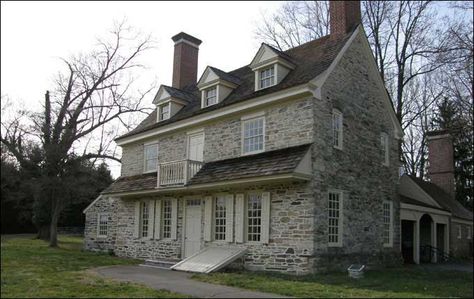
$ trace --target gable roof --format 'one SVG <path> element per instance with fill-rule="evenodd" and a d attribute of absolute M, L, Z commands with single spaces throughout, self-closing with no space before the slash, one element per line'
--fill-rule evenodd
<path fill-rule="evenodd" d="M 170 119 L 156 123 L 156 109 L 134 129 L 115 139 L 118 140 L 159 127 L 200 114 L 254 98 L 306 83 L 322 73 L 329 67 L 337 55 L 343 47 L 353 32 L 346 33 L 348 34 L 335 37 L 325 36 L 280 53 L 290 57 L 296 67 L 277 85 L 264 89 L 256 91 L 254 82 L 255 76 L 249 65 L 242 67 L 227 73 L 227 74 L 237 78 L 241 81 L 238 87 L 236 87 L 226 99 L 219 103 L 205 108 L 201 108 L 200 93 L 196 84 L 185 86 L 182 91 L 192 95 L 192 100 Z"/>
<path fill-rule="evenodd" d="M 160 90 L 166 91 L 170 96 L 171 97 L 183 100 L 189 103 L 195 100 L 195 96 L 192 94 L 185 91 L 168 86 L 164 85 L 161 85 L 159 90 L 157 94 L 154 99 L 153 103 L 157 103 L 155 102 L 158 101 L 157 97 L 160 93 Z"/>
<path fill-rule="evenodd" d="M 241 80 L 233 75 L 229 73 L 223 71 L 217 68 L 210 66 L 207 67 L 214 72 L 220 79 L 233 83 L 237 85 L 241 84 Z"/>
<path fill-rule="evenodd" d="M 473 215 L 472 211 L 467 210 L 463 205 L 456 200 L 452 198 L 442 189 L 435 184 L 410 175 L 409 177 L 421 188 L 429 195 L 443 208 L 449 211 L 456 217 L 473 221 Z"/>

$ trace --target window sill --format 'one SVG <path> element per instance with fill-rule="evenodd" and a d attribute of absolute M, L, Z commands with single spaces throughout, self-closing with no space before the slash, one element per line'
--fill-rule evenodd
<path fill-rule="evenodd" d="M 383 244 L 383 247 L 386 248 L 393 248 L 393 244 Z"/>
<path fill-rule="evenodd" d="M 107 235 L 98 235 L 97 238 L 100 239 L 106 239 L 107 237 Z"/>
<path fill-rule="evenodd" d="M 343 147 L 339 146 L 333 146 L 333 148 L 338 150 L 343 151 Z"/>
<path fill-rule="evenodd" d="M 329 243 L 328 246 L 329 247 L 334 248 L 338 248 L 342 247 L 342 244 L 337 244 L 331 243 L 333 244 Z"/>
<path fill-rule="evenodd" d="M 250 155 L 257 154 L 265 152 L 265 151 L 263 148 L 262 150 L 249 152 L 245 153 L 242 152 L 241 156 L 246 156 Z"/>

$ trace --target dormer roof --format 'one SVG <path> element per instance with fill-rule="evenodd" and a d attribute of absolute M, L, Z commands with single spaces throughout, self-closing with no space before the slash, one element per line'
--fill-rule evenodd
<path fill-rule="evenodd" d="M 211 84 L 220 80 L 224 81 L 235 87 L 241 84 L 242 82 L 239 78 L 233 75 L 211 66 L 207 66 L 196 86 L 200 88 L 206 85 Z"/>
<path fill-rule="evenodd" d="M 158 104 L 160 103 L 171 99 L 184 101 L 184 105 L 192 102 L 193 101 L 198 100 L 193 94 L 185 91 L 168 86 L 164 85 L 161 85 L 153 101 L 153 104 Z"/>
<path fill-rule="evenodd" d="M 277 62 L 277 61 L 291 69 L 295 68 L 295 64 L 291 56 L 263 42 L 260 47 L 249 66 L 253 70 L 257 68 L 270 62 Z"/>

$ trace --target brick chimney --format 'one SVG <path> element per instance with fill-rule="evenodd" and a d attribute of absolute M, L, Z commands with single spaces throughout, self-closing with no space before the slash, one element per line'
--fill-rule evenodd
<path fill-rule="evenodd" d="M 172 81 L 172 87 L 179 89 L 185 86 L 196 83 L 197 79 L 198 57 L 199 45 L 203 42 L 195 37 L 182 32 L 172 37 L 175 44 L 174 49 L 173 76 Z"/>
<path fill-rule="evenodd" d="M 431 182 L 435 184 L 449 194 L 453 199 L 455 196 L 454 163 L 454 154 L 452 136 L 445 130 L 440 131 L 427 132 L 427 141 L 429 154 L 428 157 L 429 164 L 428 169 L 428 176 Z"/>
<path fill-rule="evenodd" d="M 329 1 L 330 7 L 330 33 L 331 37 L 334 37 L 346 34 L 356 27 L 357 25 L 361 23 L 361 16 L 360 1 Z"/>

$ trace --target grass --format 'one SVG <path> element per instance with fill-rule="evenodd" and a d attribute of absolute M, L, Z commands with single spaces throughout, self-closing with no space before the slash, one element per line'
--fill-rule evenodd
<path fill-rule="evenodd" d="M 46 242 L 23 236 L 2 236 L 1 249 L 1 297 L 91 297 L 135 297 L 178 298 L 184 296 L 163 290 L 158 291 L 139 284 L 114 281 L 102 278 L 87 270 L 95 267 L 115 265 L 137 264 L 137 260 L 117 258 L 109 255 L 82 251 L 82 238 L 62 236 L 59 239 L 59 248 L 49 248 Z"/>
<path fill-rule="evenodd" d="M 428 272 L 411 267 L 396 268 L 379 271 L 369 271 L 365 273 L 365 277 L 359 280 L 350 279 L 346 273 L 336 273 L 311 275 L 296 277 L 292 276 L 266 273 L 244 272 L 216 273 L 208 275 L 197 274 L 192 277 L 196 280 L 259 291 L 297 297 L 395 297 L 399 298 L 440 297 L 472 297 L 473 291 L 472 273 L 454 271 L 450 272 Z"/>

